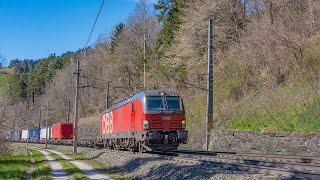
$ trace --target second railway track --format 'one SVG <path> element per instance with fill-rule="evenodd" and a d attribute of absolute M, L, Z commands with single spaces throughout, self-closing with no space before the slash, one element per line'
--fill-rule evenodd
<path fill-rule="evenodd" d="M 193 151 L 181 150 L 183 151 L 178 151 L 166 153 L 158 153 L 161 159 L 165 159 L 179 161 L 189 161 L 189 163 L 201 163 L 218 167 L 223 165 L 224 166 L 229 166 L 230 171 L 243 171 L 255 173 L 259 173 L 269 175 L 271 174 L 275 176 L 281 177 L 285 177 L 314 179 L 320 179 L 320 164 L 319 158 L 311 157 L 288 156 L 272 155 L 241 153 L 210 152 L 200 151 Z"/>

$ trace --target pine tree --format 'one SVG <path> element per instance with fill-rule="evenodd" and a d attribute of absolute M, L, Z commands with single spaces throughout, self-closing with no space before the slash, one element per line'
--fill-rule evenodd
<path fill-rule="evenodd" d="M 163 25 L 162 29 L 156 43 L 156 47 L 157 53 L 159 57 L 163 56 L 164 52 L 168 49 L 175 40 L 176 33 L 182 23 L 183 11 L 184 8 L 186 7 L 189 0 L 159 0 L 155 5 L 155 9 L 159 12 L 158 17 L 159 22 Z"/>

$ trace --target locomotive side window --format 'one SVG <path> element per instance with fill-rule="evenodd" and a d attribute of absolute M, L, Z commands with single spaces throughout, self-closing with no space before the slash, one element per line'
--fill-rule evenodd
<path fill-rule="evenodd" d="M 160 96 L 149 96 L 151 97 L 147 97 L 147 106 L 149 111 L 165 110 L 164 109 L 163 98 Z"/>
<path fill-rule="evenodd" d="M 166 99 L 166 109 L 171 110 L 180 110 L 181 108 L 180 102 L 180 98 L 175 96 L 167 96 Z"/>

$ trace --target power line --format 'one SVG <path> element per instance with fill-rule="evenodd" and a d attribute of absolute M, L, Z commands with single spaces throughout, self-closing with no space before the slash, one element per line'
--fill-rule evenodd
<path fill-rule="evenodd" d="M 189 82 L 183 81 L 185 80 L 181 80 L 179 79 L 174 77 L 167 74 L 165 74 L 166 77 L 170 79 L 174 80 L 189 86 L 196 89 L 206 91 L 208 91 L 208 89 L 204 87 L 199 86 Z"/>
<path fill-rule="evenodd" d="M 76 59 L 76 72 L 74 73 L 76 76 L 76 88 L 75 95 L 75 110 L 74 123 L 74 127 L 73 146 L 73 154 L 77 154 L 78 138 L 78 134 L 77 136 L 78 130 L 79 111 L 79 110 L 80 92 L 79 94 L 80 86 L 79 87 L 80 79 L 80 71 L 81 73 L 80 67 L 79 54 L 81 53 L 78 53 L 78 55 Z M 85 51 L 85 58 L 87 54 L 88 53 L 86 53 L 88 45 L 90 41 L 94 30 L 101 12 L 104 4 L 104 0 L 102 0 L 98 13 L 95 19 L 94 23 L 92 27 L 88 38 L 86 42 L 84 47 Z"/>
<path fill-rule="evenodd" d="M 96 78 L 90 77 L 84 75 L 80 75 L 81 78 L 85 78 L 90 80 L 101 81 L 107 83 L 112 83 L 109 81 L 105 80 Z"/>
<path fill-rule="evenodd" d="M 104 0 L 102 0 L 102 2 L 99 9 L 98 13 L 96 17 L 92 28 L 90 32 L 89 36 L 85 45 L 85 49 L 87 47 L 90 41 L 94 30 L 99 17 L 102 10 L 104 4 Z"/>

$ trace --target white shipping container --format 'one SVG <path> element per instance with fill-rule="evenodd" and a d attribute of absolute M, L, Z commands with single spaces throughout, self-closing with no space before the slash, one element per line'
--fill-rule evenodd
<path fill-rule="evenodd" d="M 42 129 L 41 127 L 40 134 L 40 138 L 41 140 L 45 140 L 46 139 L 46 129 L 44 126 Z M 50 139 L 51 137 L 51 128 L 49 125 L 47 129 L 48 129 L 48 137 L 47 138 Z"/>
<path fill-rule="evenodd" d="M 24 140 L 28 139 L 28 135 L 29 133 L 28 132 L 30 131 L 26 130 L 22 130 L 21 139 Z"/>

